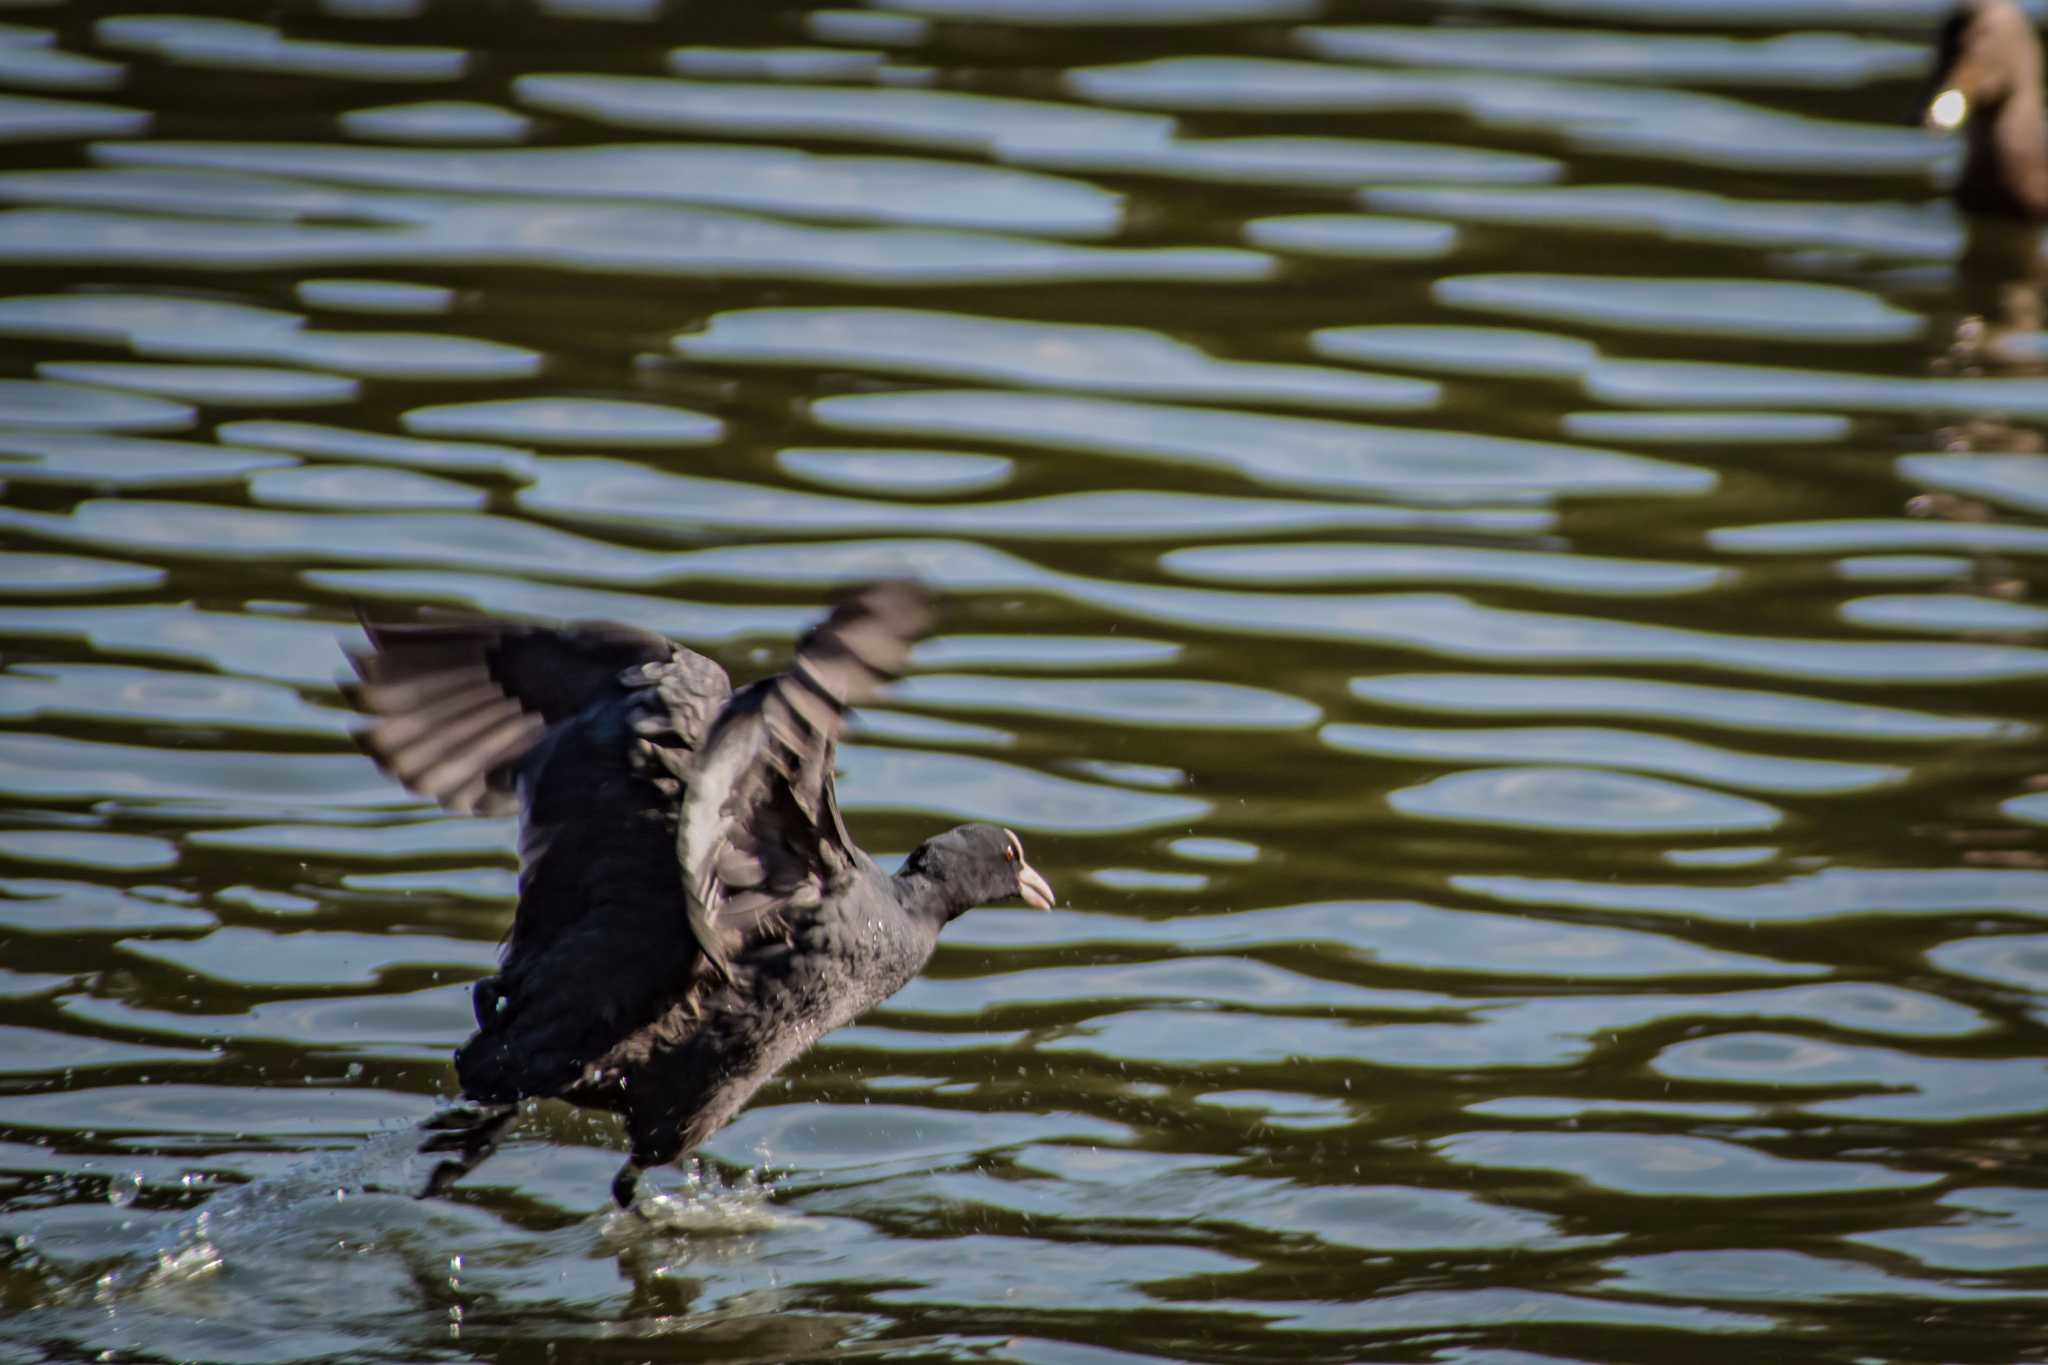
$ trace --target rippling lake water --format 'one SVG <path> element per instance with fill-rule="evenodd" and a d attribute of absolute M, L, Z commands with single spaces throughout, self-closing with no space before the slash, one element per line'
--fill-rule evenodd
<path fill-rule="evenodd" d="M 1908 124 L 1935 0 L 894 0 L 885 8 L 631 0 L 343 0 L 161 12 L 15 0 L 0 47 L 0 1357 L 52 1361 L 750 1360 L 1659 1362 L 2048 1360 L 2048 870 L 2047 343 L 2032 234 L 1968 228 L 1939 195 L 1956 151 Z M 964 818 L 1011 825 L 1063 896 L 1055 913 L 983 909 L 952 927 L 928 976 L 788 1070 L 642 1220 L 606 1208 L 622 1141 L 612 1120 L 542 1105 L 452 1198 L 409 1200 L 408 1126 L 436 1108 L 511 907 L 511 828 L 414 805 L 353 751 L 335 681 L 359 605 L 622 619 L 672 632 L 746 677 L 772 668 L 838 585 L 910 571 L 946 593 L 943 625 L 845 752 L 841 792 L 859 839 L 884 855 Z"/>

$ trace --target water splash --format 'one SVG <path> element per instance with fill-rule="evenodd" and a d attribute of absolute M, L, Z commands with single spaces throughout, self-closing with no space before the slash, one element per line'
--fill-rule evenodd
<path fill-rule="evenodd" d="M 421 1189 L 430 1160 L 418 1154 L 419 1129 L 409 1123 L 375 1134 L 354 1148 L 318 1155 L 280 1174 L 224 1189 L 175 1223 L 155 1245 L 100 1275 L 94 1283 L 93 1298 L 109 1305 L 130 1294 L 212 1276 L 234 1261 L 246 1261 L 298 1232 L 305 1209 L 315 1201 L 342 1202 L 357 1196 Z M 108 1197 L 115 1203 L 131 1204 L 141 1191 L 139 1179 L 130 1187 L 117 1181 Z"/>
<path fill-rule="evenodd" d="M 601 1226 L 601 1235 L 610 1244 L 636 1243 L 651 1236 L 668 1237 L 680 1234 L 738 1234 L 774 1230 L 798 1225 L 804 1221 L 800 1216 L 783 1212 L 774 1206 L 774 1185 L 756 1169 L 748 1169 L 730 1183 L 694 1158 L 679 1167 L 682 1178 L 673 1190 L 657 1190 L 652 1179 L 642 1178 L 631 1208 L 607 1210 Z"/>
<path fill-rule="evenodd" d="M 106 1308 L 265 1261 L 307 1235 L 308 1219 L 318 1207 L 368 1197 L 384 1203 L 381 1215 L 365 1214 L 373 1241 L 385 1227 L 393 1194 L 409 1197 L 424 1186 L 435 1157 L 419 1153 L 420 1128 L 406 1123 L 377 1133 L 352 1148 L 317 1155 L 277 1175 L 223 1189 L 113 1266 L 102 1262 L 88 1288 L 74 1293 Z M 680 1181 L 666 1190 L 643 1178 L 630 1209 L 607 1207 L 593 1219 L 600 1247 L 629 1258 L 658 1252 L 664 1259 L 675 1256 L 679 1240 L 701 1238 L 731 1238 L 794 1226 L 805 1220 L 774 1208 L 775 1187 L 755 1168 L 729 1180 L 693 1159 L 680 1168 Z M 126 1207 L 142 1194 L 141 1180 L 123 1176 L 110 1185 L 109 1200 Z M 461 1255 L 446 1262 L 449 1291 L 459 1293 L 464 1268 Z M 450 1324 L 459 1331 L 459 1314 Z"/>

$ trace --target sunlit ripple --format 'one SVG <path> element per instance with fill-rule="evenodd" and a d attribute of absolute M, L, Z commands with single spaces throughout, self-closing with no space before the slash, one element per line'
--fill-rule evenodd
<path fill-rule="evenodd" d="M 1909 770 L 1894 766 L 1772 756 L 1726 750 L 1665 736 L 1597 727 L 1474 728 L 1442 730 L 1339 724 L 1322 728 L 1322 741 L 1344 751 L 1436 764 L 1458 761 L 1557 763 L 1626 769 L 1708 781 L 1740 790 L 1792 794 L 1847 793 L 1896 784 L 1906 779 Z"/>
<path fill-rule="evenodd" d="M 1460 113 L 1483 124 L 1559 133 L 1581 147 L 1695 165 L 1822 174 L 1900 173 L 1928 168 L 1943 153 L 1915 129 L 1805 117 L 1730 98 L 1665 87 L 1636 87 L 1480 72 L 1367 69 L 1263 57 L 1175 56 L 1069 70 L 1065 88 L 1084 100 L 1154 110 L 1352 113 Z"/>
<path fill-rule="evenodd" d="M 1897 463 L 1901 475 L 1926 487 L 1983 498 L 1988 501 L 2034 514 L 2048 514 L 2048 456 L 2033 454 L 1946 454 L 1902 456 Z"/>
<path fill-rule="evenodd" d="M 1460 233 L 1454 225 L 1426 220 L 1380 215 L 1313 213 L 1256 218 L 1245 225 L 1244 234 L 1247 244 L 1267 250 L 1333 258 L 1397 260 L 1430 259 L 1453 253 Z"/>
<path fill-rule="evenodd" d="M 163 16 L 123 16 L 100 20 L 93 29 L 96 41 L 115 50 L 146 52 L 173 63 L 206 68 L 241 69 L 405 83 L 450 81 L 463 74 L 469 55 L 458 49 L 428 45 L 366 44 L 306 40 L 287 36 L 271 26 L 238 20 L 167 14 Z"/>
<path fill-rule="evenodd" d="M 1166 553 L 1161 566 L 1181 577 L 1242 584 L 1424 583 L 1504 586 L 1590 596 L 1647 597 L 1696 593 L 1727 585 L 1733 580 L 1728 571 L 1705 565 L 1672 564 L 1519 551 L 1436 546 L 1321 544 L 1190 547 Z"/>
<path fill-rule="evenodd" d="M 1767 804 L 1708 791 L 1685 784 L 1585 768 L 1533 765 L 1527 767 L 1465 770 L 1390 792 L 1387 800 L 1396 811 L 1414 818 L 1510 828 L 1616 835 L 1753 833 L 1777 828 L 1784 812 Z"/>
<path fill-rule="evenodd" d="M 2016 870 L 1925 868 L 1883 869 L 1840 867 L 1780 880 L 1730 885 L 1592 883 L 1469 873 L 1452 879 L 1458 889 L 1510 903 L 1696 917 L 1706 921 L 1757 923 L 1799 923 L 1886 916 L 1932 917 L 2000 912 L 2035 919 L 2048 917 L 2048 873 Z"/>
<path fill-rule="evenodd" d="M 2048 380 L 2016 377 L 1902 378 L 1844 371 L 1698 361 L 1615 359 L 1602 361 L 1588 370 L 1583 383 L 1589 397 L 1622 406 L 1783 407 L 1885 413 L 1921 411 L 1962 412 L 1984 409 L 2031 415 L 2048 412 Z"/>
<path fill-rule="evenodd" d="M 1880 1047 L 1850 1047 L 1792 1035 L 1735 1032 L 1675 1045 L 1664 1050 L 1650 1065 L 1660 1075 L 1726 1085 L 1768 1086 L 1783 1099 L 1783 1091 L 1805 1088 L 1828 1093 L 1802 1101 L 1800 1107 L 1812 1113 L 1834 1117 L 1944 1123 L 2032 1114 L 2048 1108 L 2048 1063 L 2017 1059 L 1992 1061 L 1931 1057 Z"/>
<path fill-rule="evenodd" d="M 67 92 L 117 89 L 125 83 L 127 72 L 125 64 L 86 56 L 37 42 L 0 40 L 0 83 L 12 88 Z"/>
<path fill-rule="evenodd" d="M 1036 173 L 924 159 L 813 155 L 786 148 L 681 144 L 519 149 L 490 152 L 368 148 L 310 144 L 151 141 L 97 144 L 95 160 L 113 167 L 142 166 L 290 177 L 280 185 L 311 179 L 369 189 L 462 190 L 495 196 L 519 194 L 595 199 L 653 199 L 757 210 L 821 220 L 996 229 L 1088 238 L 1112 236 L 1123 219 L 1123 197 L 1084 182 Z M 45 196 L 64 182 L 44 180 Z M 81 189 L 96 182 L 74 177 Z"/>
<path fill-rule="evenodd" d="M 529 200 L 412 194 L 401 204 L 356 203 L 359 214 L 382 219 L 369 225 L 185 220 L 143 213 L 27 207 L 0 213 L 0 251 L 21 264 L 150 268 L 193 271 L 486 264 L 542 267 L 576 274 L 802 280 L 884 286 L 1101 282 L 1258 283 L 1277 273 L 1275 258 L 1239 247 L 1111 247 L 927 228 L 813 226 L 694 207 L 565 201 L 539 207 Z"/>
<path fill-rule="evenodd" d="M 1800 283 L 1714 279 L 1616 279 L 1534 274 L 1447 276 L 1433 286 L 1434 298 L 1450 307 L 1556 323 L 1574 323 L 1623 330 L 1795 340 L 1812 344 L 1895 341 L 1919 335 L 1926 321 L 1863 291 Z"/>
<path fill-rule="evenodd" d="M 70 99 L 54 99 L 0 93 L 0 135 L 11 141 L 56 140 L 133 136 L 146 130 L 154 120 L 149 112 L 124 106 Z"/>
<path fill-rule="evenodd" d="M 1381 990 L 1265 965 L 1261 957 L 1312 945 L 1327 969 L 1347 959 L 1421 972 L 1445 971 L 1503 978 L 1634 980 L 1819 977 L 1828 972 L 1820 965 L 1707 949 L 1669 934 L 1403 901 L 1334 901 L 1189 916 L 1170 924 L 1090 910 L 1072 928 L 1082 943 L 1176 954 L 1163 961 L 1008 972 L 996 980 L 919 981 L 903 1001 L 913 1009 L 967 1013 L 990 994 L 1004 1001 L 1115 1000 L 1209 1002 L 1279 1009 L 1321 1005 L 1404 1015 L 1456 1009 L 1456 996 L 1413 989 Z M 1005 915 L 960 925 L 962 943 L 972 946 L 1028 946 L 1031 926 Z"/>
<path fill-rule="evenodd" d="M 1133 490 L 1069 493 L 1039 498 L 923 506 L 823 495 L 660 472 L 638 464 L 592 458 L 578 461 L 554 460 L 532 465 L 533 483 L 516 495 L 520 506 L 536 514 L 603 526 L 682 530 L 716 526 L 839 535 L 864 532 L 978 534 L 994 538 L 1070 540 L 1116 535 L 1153 540 L 1208 534 L 1250 535 L 1321 530 L 1444 530 L 1486 535 L 1540 532 L 1553 524 L 1549 513 L 1531 509 L 1401 507 L 1361 503 Z"/>
<path fill-rule="evenodd" d="M 811 368 L 842 367 L 945 379 L 1002 383 L 1213 403 L 1240 402 L 1295 407 L 1391 411 L 1427 410 L 1437 405 L 1441 390 L 1431 382 L 1326 368 L 1222 361 L 1147 329 L 1068 326 L 906 310 L 906 309 L 759 309 L 716 314 L 703 332 L 680 334 L 670 343 L 680 355 L 701 362 Z"/>
<path fill-rule="evenodd" d="M 1459 715 L 1590 715 L 1605 718 L 1627 717 L 1762 733 L 1881 740 L 1888 743 L 1938 743 L 1967 738 L 2020 739 L 2036 733 L 2032 723 L 1915 711 L 1896 707 L 1818 698 L 1790 692 L 1707 687 L 1646 678 L 1560 677 L 1490 673 L 1385 674 L 1351 681 L 1353 695 L 1377 704 Z"/>
<path fill-rule="evenodd" d="M 0 715 L 11 719 L 51 717 L 86 718 L 101 722 L 334 735 L 344 733 L 350 721 L 346 713 L 310 704 L 288 687 L 202 672 L 162 670 L 104 664 L 54 664 L 16 663 L 0 674 Z"/>
<path fill-rule="evenodd" d="M 1670 1298 L 1718 1300 L 1749 1303 L 1834 1301 L 1849 1302 L 1876 1297 L 1951 1303 L 1990 1300 L 2027 1300 L 2037 1297 L 2038 1291 L 1953 1284 L 1892 1273 L 1851 1260 L 1825 1258 L 1792 1251 L 1773 1251 L 1756 1254 L 1733 1252 L 1677 1252 L 1618 1261 L 1613 1286 L 1627 1292 Z"/>
<path fill-rule="evenodd" d="M 348 111 L 338 117 L 342 130 L 354 137 L 395 142 L 515 143 L 525 140 L 534 125 L 530 119 L 501 107 L 469 101 L 425 101 L 399 105 L 387 105 Z"/>
<path fill-rule="evenodd" d="M 89 386 L 37 380 L 0 380 L 0 425 L 16 429 L 65 431 L 178 432 L 194 426 L 196 415 L 191 405 L 138 394 L 126 394 Z"/>
<path fill-rule="evenodd" d="M 1803 199 L 1763 200 L 1660 185 L 1577 185 L 1550 187 L 1444 187 L 1424 185 L 1365 189 L 1359 198 L 1374 211 L 1416 214 L 1455 221 L 1563 231 L 1584 230 L 1654 236 L 1681 243 L 1770 249 L 1823 248 L 1909 258 L 1947 260 L 1963 251 L 1965 231 L 1959 218 L 1946 204 L 1910 207 L 1886 201 L 1842 203 Z"/>
<path fill-rule="evenodd" d="M 297 462 L 289 455 L 200 441 L 177 441 L 113 435 L 103 431 L 85 432 L 21 430 L 0 430 L 0 476 L 13 483 L 74 485 L 85 488 L 159 488 L 238 483 L 254 472 L 292 467 Z"/>
<path fill-rule="evenodd" d="M 1105 399 L 960 390 L 932 390 L 903 394 L 852 395 L 815 400 L 810 408 L 818 423 L 834 431 L 1007 442 L 1232 471 L 1266 485 L 1442 502 L 1600 494 L 1700 494 L 1714 486 L 1714 474 L 1691 465 L 1557 443 L 1219 409 L 1197 411 Z"/>
<path fill-rule="evenodd" d="M 589 118 L 607 124 L 672 132 L 818 137 L 978 152 L 997 151 L 1015 145 L 1091 146 L 1157 146 L 1172 134 L 1175 121 L 1161 116 L 1091 108 L 1066 103 L 978 95 L 948 91 L 803 87 L 774 84 L 566 74 L 520 76 L 513 89 L 528 106 Z"/>
<path fill-rule="evenodd" d="M 2044 1200 L 2040 1191 L 2022 1188 L 1973 1187 L 1948 1192 L 1938 1200 L 1943 1209 L 1963 1215 L 1948 1222 L 1850 1234 L 1847 1240 L 1900 1253 L 1930 1267 L 1984 1273 L 2038 1268 L 2048 1262 L 2048 1235 L 2044 1235 Z"/>
<path fill-rule="evenodd" d="M 360 386 L 351 378 L 290 369 L 248 366 L 155 364 L 134 362 L 43 362 L 36 367 L 39 378 L 184 400 L 203 406 L 299 407 L 347 402 L 357 396 Z"/>
<path fill-rule="evenodd" d="M 1439 1140 L 1436 1147 L 1448 1160 L 1474 1166 L 1556 1173 L 1582 1180 L 1597 1188 L 1641 1197 L 1738 1199 L 1802 1194 L 1817 1195 L 1919 1188 L 1936 1182 L 1940 1176 L 1930 1172 L 1893 1171 L 1872 1163 L 1783 1159 L 1744 1146 L 1715 1139 L 1610 1133 L 1504 1133 L 1470 1132 Z"/>
<path fill-rule="evenodd" d="M 57 595 L 74 593 L 87 594 L 119 589 L 155 586 L 163 580 L 163 571 L 152 566 L 79 556 L 10 552 L 0 552 L 0 590 L 12 595 Z M 9 479 L 19 479 L 12 468 L 7 470 Z"/>
<path fill-rule="evenodd" d="M 1919 76 L 1927 61 L 1919 45 L 1854 35 L 1796 33 L 1762 39 L 1515 27 L 1500 29 L 1379 25 L 1309 26 L 1297 32 L 1302 47 L 1318 56 L 1419 67 L 1477 68 L 1526 73 L 1690 84 L 1840 87 L 1888 77 Z"/>

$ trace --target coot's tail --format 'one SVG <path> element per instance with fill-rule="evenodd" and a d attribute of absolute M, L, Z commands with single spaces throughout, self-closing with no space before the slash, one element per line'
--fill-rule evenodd
<path fill-rule="evenodd" d="M 427 1136 L 418 1149 L 421 1154 L 446 1154 L 435 1166 L 417 1197 L 422 1199 L 440 1196 L 496 1151 L 498 1140 L 517 1112 L 517 1105 L 477 1105 L 461 1104 L 442 1110 L 420 1124 Z"/>

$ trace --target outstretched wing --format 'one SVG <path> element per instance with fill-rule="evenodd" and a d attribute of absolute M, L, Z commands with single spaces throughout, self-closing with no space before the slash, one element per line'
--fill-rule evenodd
<path fill-rule="evenodd" d="M 467 618 L 402 624 L 363 621 L 371 649 L 348 654 L 359 681 L 347 689 L 351 701 L 374 720 L 355 737 L 367 754 L 407 788 L 460 814 L 506 814 L 518 808 L 517 766 L 551 729 L 566 723 L 596 702 L 625 694 L 627 670 L 664 665 L 679 675 L 686 712 L 675 723 L 700 737 L 731 688 L 718 665 L 653 633 L 607 622 L 558 627 Z"/>
<path fill-rule="evenodd" d="M 615 625 L 537 626 L 482 619 L 400 625 L 365 623 L 372 647 L 350 659 L 360 679 L 351 696 L 374 720 L 357 737 L 366 752 L 410 789 L 463 813 L 521 812 L 519 904 L 499 975 L 479 981 L 474 995 L 480 1034 L 457 1055 L 465 1092 L 489 1104 L 557 1092 L 574 1081 L 584 1066 L 656 1012 L 678 981 L 688 981 L 699 949 L 678 914 L 674 834 L 685 774 L 732 689 L 719 665 L 656 634 Z"/>
<path fill-rule="evenodd" d="M 854 846 L 838 810 L 834 789 L 833 760 L 847 710 L 902 670 L 911 644 L 930 625 L 931 609 L 927 593 L 912 581 L 889 581 L 855 590 L 801 640 L 789 671 L 751 685 L 734 696 L 713 725 L 691 774 L 676 840 L 691 931 L 709 961 L 729 976 L 729 954 L 751 933 L 791 912 L 814 908 L 855 862 Z"/>

